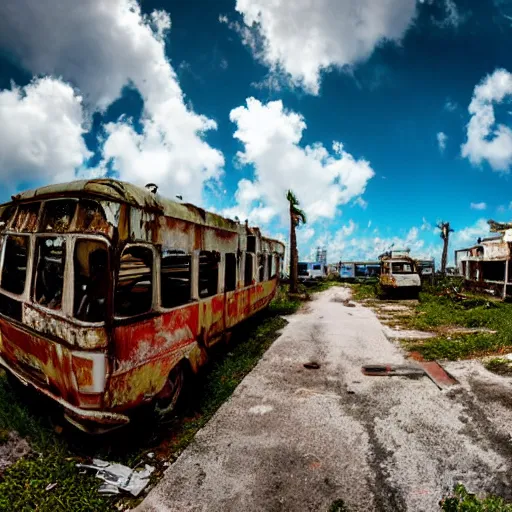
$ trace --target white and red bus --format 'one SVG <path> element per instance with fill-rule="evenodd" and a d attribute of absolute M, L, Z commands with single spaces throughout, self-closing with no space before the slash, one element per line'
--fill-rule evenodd
<path fill-rule="evenodd" d="M 94 179 L 44 187 L 13 196 L 12 201 L 0 207 L 0 362 L 11 376 L 47 395 L 63 407 L 67 419 L 84 430 L 99 431 L 128 423 L 131 409 L 151 401 L 162 414 L 172 409 L 180 393 L 187 368 L 195 373 L 208 357 L 209 348 L 228 334 L 233 327 L 268 305 L 276 292 L 284 251 L 283 243 L 262 236 L 259 230 L 205 211 L 193 205 L 170 201 L 147 189 L 110 179 Z"/>

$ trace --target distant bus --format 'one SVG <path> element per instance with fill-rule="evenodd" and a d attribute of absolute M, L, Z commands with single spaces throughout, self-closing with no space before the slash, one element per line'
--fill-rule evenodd
<path fill-rule="evenodd" d="M 327 276 L 327 269 L 326 265 L 320 262 L 299 262 L 298 276 L 300 280 L 313 279 L 319 279 Z"/>

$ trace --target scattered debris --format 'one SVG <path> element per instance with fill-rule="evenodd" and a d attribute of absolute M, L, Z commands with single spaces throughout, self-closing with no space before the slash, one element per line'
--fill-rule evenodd
<path fill-rule="evenodd" d="M 48 484 L 45 489 L 45 491 L 49 491 L 56 487 L 57 486 L 57 482 L 53 482 L 55 483 Z"/>
<path fill-rule="evenodd" d="M 27 441 L 19 436 L 17 432 L 8 432 L 6 439 L 0 446 L 0 472 L 7 468 L 19 459 L 30 453 L 31 449 Z"/>
<path fill-rule="evenodd" d="M 309 363 L 304 363 L 304 365 L 303 366 L 308 369 L 315 369 L 315 370 L 320 368 L 320 365 L 316 362 L 307 362 Z"/>
<path fill-rule="evenodd" d="M 425 375 L 425 370 L 417 365 L 404 365 L 382 364 L 363 365 L 362 370 L 363 374 L 370 376 L 401 376 L 415 378 L 420 377 Z"/>
<path fill-rule="evenodd" d="M 442 390 L 453 385 L 458 384 L 458 381 L 449 374 L 435 361 L 431 361 L 429 362 L 419 362 L 420 365 L 424 370 L 426 374 L 438 387 L 438 388 Z"/>
<path fill-rule="evenodd" d="M 134 496 L 138 496 L 143 489 L 148 485 L 150 476 L 155 468 L 146 464 L 144 470 L 139 471 L 135 471 L 124 465 L 117 463 L 111 463 L 98 459 L 93 459 L 92 464 L 77 464 L 77 467 L 89 469 L 97 470 L 96 477 L 103 480 L 107 483 L 101 486 L 99 492 L 103 494 L 117 494 L 120 489 L 129 492 Z M 117 493 L 113 490 L 117 488 Z"/>

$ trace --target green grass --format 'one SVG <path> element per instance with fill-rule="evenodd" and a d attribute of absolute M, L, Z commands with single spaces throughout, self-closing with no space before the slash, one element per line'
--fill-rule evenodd
<path fill-rule="evenodd" d="M 499 375 L 512 376 L 512 361 L 508 359 L 502 358 L 494 358 L 485 362 L 485 367 L 490 371 Z"/>
<path fill-rule="evenodd" d="M 191 441 L 198 430 L 205 425 L 219 407 L 233 392 L 242 379 L 256 364 L 278 335 L 287 322 L 279 315 L 294 313 L 302 303 L 297 299 L 290 300 L 284 292 L 280 292 L 268 310 L 250 319 L 237 328 L 229 345 L 217 348 L 213 362 L 198 375 L 192 378 L 180 412 L 167 422 L 158 424 L 148 421 L 144 415 L 127 427 L 105 436 L 97 437 L 84 436 L 67 429 L 60 436 L 55 433 L 51 413 L 55 409 L 33 393 L 22 398 L 10 388 L 4 374 L 0 375 L 0 432 L 16 431 L 28 440 L 33 450 L 32 454 L 16 462 L 0 475 L 0 511 L 104 511 L 117 510 L 115 505 L 134 506 L 141 500 L 124 496 L 120 498 L 99 496 L 97 490 L 102 481 L 95 478 L 93 472 L 81 474 L 75 464 L 93 456 L 133 466 L 144 461 L 157 467 L 151 481 L 156 481 L 165 469 L 163 462 L 174 459 Z M 147 459 L 147 452 L 155 452 L 156 458 Z M 57 486 L 47 492 L 45 487 L 56 482 Z"/>
<path fill-rule="evenodd" d="M 440 504 L 441 510 L 444 512 L 512 512 L 512 504 L 508 504 L 500 497 L 491 496 L 480 499 L 466 490 L 464 486 L 459 484 L 455 486 L 453 495 L 442 500 Z"/>
<path fill-rule="evenodd" d="M 379 295 L 379 287 L 378 283 L 363 283 L 359 284 L 355 284 L 351 285 L 352 291 L 352 295 L 354 300 L 377 299 Z"/>
<path fill-rule="evenodd" d="M 490 299 L 475 296 L 461 302 L 455 301 L 448 297 L 442 297 L 428 293 L 421 293 L 420 302 L 416 309 L 416 314 L 402 321 L 409 328 L 423 330 L 438 330 L 439 336 L 419 343 L 407 342 L 405 347 L 420 353 L 427 359 L 447 359 L 454 360 L 496 353 L 505 353 L 512 350 L 512 304 L 494 301 Z M 484 332 L 479 333 L 461 334 L 454 333 L 445 335 L 442 331 L 444 327 L 483 328 L 496 331 L 496 335 Z"/>

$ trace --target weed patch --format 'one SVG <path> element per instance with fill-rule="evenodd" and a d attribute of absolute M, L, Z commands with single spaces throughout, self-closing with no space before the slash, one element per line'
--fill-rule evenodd
<path fill-rule="evenodd" d="M 491 496 L 481 499 L 470 493 L 466 490 L 464 486 L 459 484 L 455 486 L 453 495 L 442 500 L 440 504 L 441 510 L 444 512 L 512 512 L 512 504 L 507 504 L 502 498 Z"/>
<path fill-rule="evenodd" d="M 489 360 L 485 363 L 485 367 L 490 371 L 497 374 L 507 376 L 512 376 L 512 361 L 508 359 L 502 358 L 494 358 Z"/>

